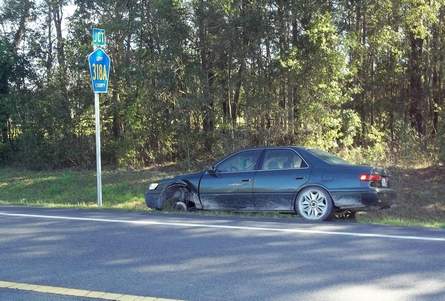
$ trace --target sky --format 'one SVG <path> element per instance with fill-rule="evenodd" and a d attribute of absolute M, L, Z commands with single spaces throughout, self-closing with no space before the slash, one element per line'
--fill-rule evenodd
<path fill-rule="evenodd" d="M 66 34 L 68 30 L 68 18 L 72 16 L 74 13 L 77 7 L 77 6 L 71 3 L 68 4 L 68 5 L 64 7 L 63 14 L 62 31 L 63 29 L 64 34 Z"/>

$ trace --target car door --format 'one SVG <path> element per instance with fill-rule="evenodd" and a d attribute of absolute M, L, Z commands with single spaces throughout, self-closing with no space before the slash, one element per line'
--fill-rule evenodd
<path fill-rule="evenodd" d="M 308 181 L 310 174 L 310 169 L 308 165 L 295 150 L 288 148 L 282 149 L 273 149 L 265 150 L 260 168 L 255 175 L 254 188 L 254 197 L 256 210 L 293 210 L 293 203 L 295 199 L 297 191 Z"/>
<path fill-rule="evenodd" d="M 253 185 L 254 177 L 260 155 L 262 150 L 247 150 L 235 154 L 225 159 L 216 165 L 213 173 L 206 172 L 203 176 L 201 180 L 199 189 L 200 193 L 200 198 L 204 209 L 217 209 L 240 210 L 253 210 L 255 205 L 253 198 Z"/>

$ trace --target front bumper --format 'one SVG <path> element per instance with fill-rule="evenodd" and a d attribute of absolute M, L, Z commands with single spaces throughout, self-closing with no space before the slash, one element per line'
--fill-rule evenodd
<path fill-rule="evenodd" d="M 147 206 L 148 207 L 154 209 L 161 209 L 161 202 L 160 198 L 161 192 L 156 190 L 148 190 L 145 194 L 145 202 Z"/>
<path fill-rule="evenodd" d="M 337 208 L 344 209 L 356 209 L 379 208 L 389 208 L 393 204 L 397 197 L 396 193 L 393 189 L 385 188 L 370 188 L 369 190 L 363 191 L 337 191 L 331 192 L 334 204 Z"/>

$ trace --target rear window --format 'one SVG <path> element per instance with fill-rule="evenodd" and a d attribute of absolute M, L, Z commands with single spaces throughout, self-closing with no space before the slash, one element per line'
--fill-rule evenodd
<path fill-rule="evenodd" d="M 310 152 L 317 157 L 329 164 L 338 165 L 343 165 L 348 164 L 346 165 L 351 165 L 351 163 L 341 158 L 329 153 L 328 152 L 317 149 L 309 149 Z"/>

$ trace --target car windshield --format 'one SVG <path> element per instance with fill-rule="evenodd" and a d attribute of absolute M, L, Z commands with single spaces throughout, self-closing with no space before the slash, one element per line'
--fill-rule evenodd
<path fill-rule="evenodd" d="M 351 163 L 341 158 L 329 153 L 328 152 L 317 149 L 309 149 L 309 151 L 317 157 L 329 164 L 339 165 L 343 165 L 345 164 L 350 165 Z"/>

